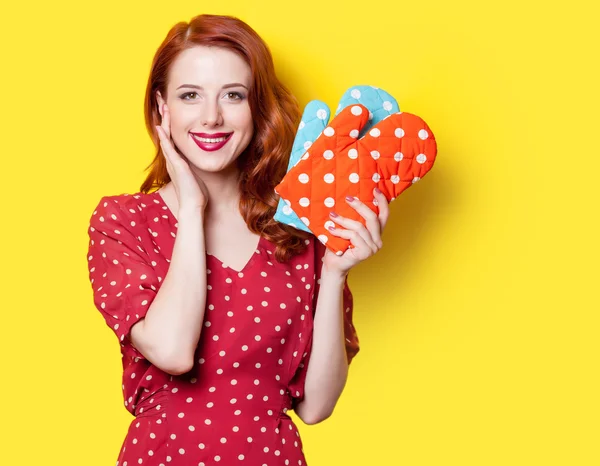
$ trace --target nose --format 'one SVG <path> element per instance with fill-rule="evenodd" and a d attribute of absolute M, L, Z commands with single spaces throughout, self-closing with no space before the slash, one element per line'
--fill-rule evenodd
<path fill-rule="evenodd" d="M 223 121 L 221 109 L 219 103 L 215 102 L 206 102 L 202 110 L 201 121 L 203 126 L 208 127 L 220 126 Z"/>

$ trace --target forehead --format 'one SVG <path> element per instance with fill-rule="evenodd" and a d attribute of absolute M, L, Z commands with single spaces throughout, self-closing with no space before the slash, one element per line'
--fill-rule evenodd
<path fill-rule="evenodd" d="M 241 56 L 230 50 L 218 47 L 196 46 L 185 50 L 178 55 L 172 64 L 169 73 L 168 87 L 177 87 L 182 84 L 194 84 L 207 88 L 214 87 L 218 88 L 225 84 L 237 82 L 250 86 L 251 78 L 251 69 Z"/>

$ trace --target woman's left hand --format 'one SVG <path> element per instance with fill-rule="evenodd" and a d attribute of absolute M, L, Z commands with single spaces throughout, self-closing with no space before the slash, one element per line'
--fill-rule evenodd
<path fill-rule="evenodd" d="M 347 274 L 350 269 L 359 263 L 370 257 L 381 249 L 383 245 L 381 235 L 389 217 L 389 204 L 386 198 L 379 190 L 375 189 L 373 193 L 379 209 L 378 215 L 356 198 L 346 198 L 346 202 L 358 212 L 365 219 L 366 227 L 361 222 L 334 214 L 330 214 L 330 219 L 339 226 L 329 230 L 335 236 L 350 240 L 353 246 L 345 251 L 343 255 L 337 256 L 327 247 L 324 258 L 324 264 L 328 271 L 336 271 L 343 275 Z"/>

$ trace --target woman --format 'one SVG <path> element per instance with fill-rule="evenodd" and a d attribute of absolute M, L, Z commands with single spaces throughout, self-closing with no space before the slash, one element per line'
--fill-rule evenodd
<path fill-rule="evenodd" d="M 306 424 L 316 424 L 330 416 L 346 382 L 349 363 L 360 348 L 352 320 L 352 296 L 346 279 L 350 269 L 379 250 L 389 207 L 382 193 L 373 193 L 381 211 L 379 217 L 357 199 L 347 201 L 365 217 L 368 226 L 331 214 L 338 226 L 331 233 L 351 240 L 354 247 L 341 256 L 333 254 L 311 235 L 273 221 L 278 199 L 273 189 L 284 176 L 300 113 L 295 100 L 275 76 L 272 58 L 266 45 L 248 25 L 232 17 L 202 15 L 173 27 L 155 55 L 147 88 L 145 107 L 146 124 L 158 151 L 139 193 L 103 197 L 90 218 L 89 271 L 96 306 L 120 340 L 123 365 L 123 391 L 126 407 L 134 416 L 118 458 L 117 465 L 206 465 L 210 464 L 305 465 L 300 436 L 287 411 L 292 408 Z"/>

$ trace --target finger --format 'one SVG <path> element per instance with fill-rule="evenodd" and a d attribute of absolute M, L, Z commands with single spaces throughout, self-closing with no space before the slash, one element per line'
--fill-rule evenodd
<path fill-rule="evenodd" d="M 379 249 L 373 238 L 371 234 L 365 226 L 361 222 L 351 219 L 337 215 L 335 216 L 330 215 L 331 220 L 326 222 L 325 225 L 328 229 L 332 226 L 339 230 L 334 223 L 334 222 L 340 225 L 344 229 L 355 232 L 360 236 L 367 246 L 375 252 Z"/>
<path fill-rule="evenodd" d="M 177 159 L 179 155 L 175 149 L 171 139 L 170 139 L 162 126 L 157 126 L 157 131 L 159 135 L 160 142 L 163 149 L 172 160 L 173 163 Z"/>
<path fill-rule="evenodd" d="M 381 247 L 382 243 L 381 238 L 381 227 L 380 222 L 376 213 L 357 198 L 349 196 L 350 197 L 346 197 L 346 202 L 360 214 L 365 220 L 365 225 L 371 236 L 374 243 Z"/>
<path fill-rule="evenodd" d="M 389 218 L 389 202 L 385 195 L 376 187 L 374 190 L 374 201 L 378 207 L 378 219 L 380 226 L 380 235 L 385 227 Z"/>
<path fill-rule="evenodd" d="M 357 231 L 356 231 L 328 226 L 328 230 L 335 236 L 349 240 L 354 247 L 353 249 L 360 251 L 364 253 L 364 258 L 368 257 L 377 251 L 376 249 L 374 250 Z"/>
<path fill-rule="evenodd" d="M 163 129 L 167 137 L 169 140 L 171 136 L 170 131 L 170 113 L 166 104 L 167 103 L 163 104 L 163 116 L 161 122 L 161 126 Z"/>
<path fill-rule="evenodd" d="M 157 131 L 159 138 L 159 140 L 163 155 L 165 157 L 168 168 L 172 170 L 175 158 L 175 152 L 170 141 L 165 133 L 163 128 L 160 126 L 156 126 Z"/>
<path fill-rule="evenodd" d="M 167 153 L 166 147 L 165 147 L 168 142 L 168 137 L 165 133 L 165 131 L 161 124 L 160 126 L 156 126 L 157 133 L 159 138 L 159 142 L 163 151 L 163 154 L 168 158 L 170 154 Z"/>

